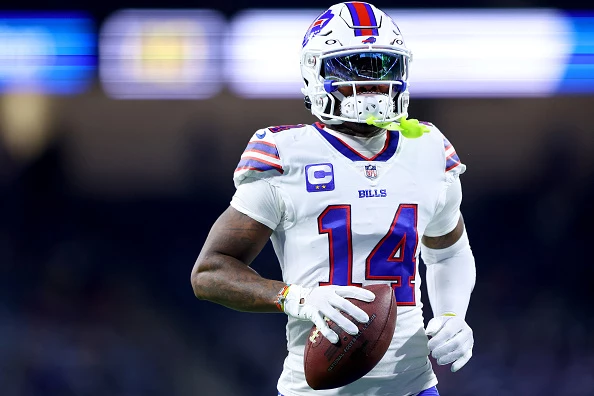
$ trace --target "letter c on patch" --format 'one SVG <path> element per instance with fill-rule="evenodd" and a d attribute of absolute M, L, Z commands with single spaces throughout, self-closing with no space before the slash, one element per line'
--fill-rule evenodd
<path fill-rule="evenodd" d="M 331 163 L 323 163 L 319 164 L 310 164 L 305 167 L 306 185 L 307 192 L 333 191 L 335 187 L 333 167 Z"/>
<path fill-rule="evenodd" d="M 332 181 L 333 175 L 332 168 L 327 164 L 323 164 L 319 165 L 313 165 L 307 169 L 307 178 L 311 184 L 326 184 Z"/>

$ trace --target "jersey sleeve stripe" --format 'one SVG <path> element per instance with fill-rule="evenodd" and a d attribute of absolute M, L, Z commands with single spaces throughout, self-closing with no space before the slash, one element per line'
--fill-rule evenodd
<path fill-rule="evenodd" d="M 259 154 L 270 157 L 270 158 L 278 160 L 280 159 L 278 155 L 271 154 L 257 149 L 250 149 L 244 151 L 244 154 Z"/>
<path fill-rule="evenodd" d="M 235 171 L 236 172 L 243 170 L 249 170 L 262 171 L 275 170 L 282 174 L 285 173 L 280 165 L 270 162 L 260 158 L 249 156 L 242 156 L 241 160 L 238 165 Z"/>
<path fill-rule="evenodd" d="M 248 171 L 252 171 L 263 172 L 273 170 L 281 174 L 283 173 L 282 169 L 280 172 L 278 169 L 272 167 L 268 167 L 268 169 L 264 169 L 263 167 L 257 167 L 243 166 L 245 167 L 238 168 L 234 171 L 235 177 L 244 173 L 248 173 Z"/>
<path fill-rule="evenodd" d="M 449 155 L 446 159 L 446 168 L 445 170 L 446 172 L 456 167 L 461 164 L 461 162 L 458 156 L 454 150 L 453 153 Z"/>
<path fill-rule="evenodd" d="M 445 172 L 447 172 L 455 168 L 460 165 L 461 165 L 461 161 L 456 152 L 455 149 L 448 139 L 444 137 L 443 140 L 444 147 L 446 159 Z"/>
<path fill-rule="evenodd" d="M 271 157 L 276 159 L 280 159 L 278 151 L 275 145 L 267 142 L 250 142 L 247 146 L 245 152 L 254 152 L 263 154 Z"/>
<path fill-rule="evenodd" d="M 247 150 L 241 155 L 241 159 L 247 158 L 251 158 L 259 160 L 265 162 L 269 162 L 275 165 L 281 166 L 280 159 L 279 157 L 275 157 L 267 153 L 262 153 L 258 151 L 254 150 Z"/>
<path fill-rule="evenodd" d="M 445 154 L 446 158 L 447 158 L 451 156 L 456 154 L 455 149 L 450 145 L 449 147 L 445 149 Z"/>

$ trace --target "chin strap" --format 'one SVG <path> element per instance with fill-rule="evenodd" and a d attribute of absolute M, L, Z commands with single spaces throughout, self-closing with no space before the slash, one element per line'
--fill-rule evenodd
<path fill-rule="evenodd" d="M 387 130 L 394 131 L 399 131 L 407 138 L 416 138 L 420 137 L 425 133 L 430 133 L 430 128 L 425 125 L 419 123 L 418 119 L 412 119 L 408 120 L 404 117 L 400 118 L 398 122 L 384 122 L 378 121 L 377 117 L 371 116 L 366 119 L 366 123 L 369 125 L 373 125 Z"/>

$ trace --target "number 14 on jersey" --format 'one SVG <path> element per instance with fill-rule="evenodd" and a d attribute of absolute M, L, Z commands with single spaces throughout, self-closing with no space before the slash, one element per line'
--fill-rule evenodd
<path fill-rule="evenodd" d="M 391 281 L 398 305 L 415 305 L 416 250 L 418 242 L 417 221 L 417 204 L 400 204 L 389 229 L 385 235 L 375 246 L 365 260 L 365 280 Z M 349 285 L 362 286 L 352 281 L 353 267 L 353 246 L 351 226 L 351 205 L 329 205 L 318 217 L 318 230 L 320 234 L 327 234 L 329 242 L 329 282 L 320 282 L 320 285 Z"/>

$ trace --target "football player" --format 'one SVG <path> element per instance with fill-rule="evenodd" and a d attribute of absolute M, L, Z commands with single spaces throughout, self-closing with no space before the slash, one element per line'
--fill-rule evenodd
<path fill-rule="evenodd" d="M 314 124 L 271 127 L 258 130 L 248 142 L 233 176 L 236 190 L 228 209 L 215 222 L 192 270 L 191 281 L 196 296 L 240 311 L 261 312 L 281 311 L 288 315 L 286 330 L 288 352 L 277 387 L 280 395 L 437 395 L 437 380 L 428 357 L 430 353 L 440 365 L 451 364 L 451 371 L 458 371 L 472 357 L 473 332 L 464 319 L 475 280 L 475 265 L 460 209 L 462 194 L 459 176 L 466 170 L 452 145 L 434 125 L 408 119 L 410 53 L 398 27 L 390 17 L 369 3 L 347 2 L 334 5 L 320 15 L 307 30 L 300 55 L 306 107 L 321 121 Z M 325 337 L 336 343 L 339 337 L 325 323 L 326 316 L 350 334 L 357 334 L 357 326 L 338 311 L 344 311 L 360 322 L 368 322 L 368 316 L 346 298 L 372 301 L 374 294 L 358 286 L 385 282 L 393 287 L 398 306 L 397 323 L 391 346 L 377 366 L 362 378 L 339 389 L 313 391 L 305 381 L 303 361 L 306 338 L 313 322 Z M 282 270 L 283 281 L 264 279 L 249 266 L 264 246 L 270 237 Z M 417 263 L 420 253 L 427 267 L 426 278 L 428 294 L 434 316 L 424 329 Z"/>

